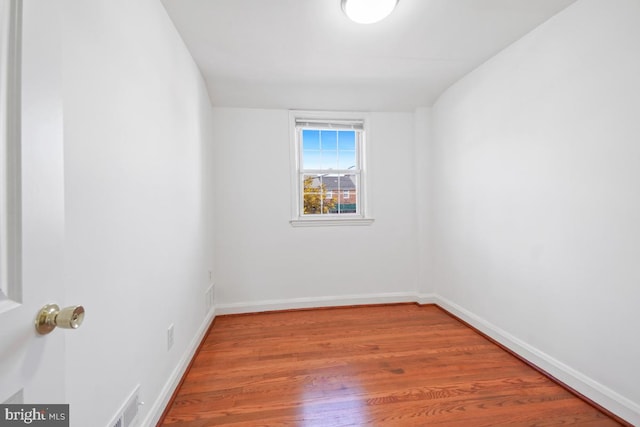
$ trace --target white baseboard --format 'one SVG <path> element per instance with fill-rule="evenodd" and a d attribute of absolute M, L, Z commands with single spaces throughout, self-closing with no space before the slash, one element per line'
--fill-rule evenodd
<path fill-rule="evenodd" d="M 179 362 L 163 387 L 159 396 L 153 404 L 144 420 L 139 425 L 146 427 L 156 426 L 160 419 L 174 392 L 178 386 L 184 374 L 206 334 L 217 313 L 215 307 L 207 316 L 191 341 Z"/>
<path fill-rule="evenodd" d="M 358 305 L 399 303 L 408 302 L 416 302 L 418 295 L 413 292 L 399 292 L 397 293 L 387 293 L 360 295 L 332 296 L 324 297 L 299 298 L 276 300 L 266 300 L 254 302 L 245 302 L 226 304 L 220 304 L 216 305 L 216 312 L 218 315 L 247 313 L 295 309 L 328 307 Z"/>
<path fill-rule="evenodd" d="M 424 294 L 418 293 L 415 300 L 416 303 L 421 305 L 432 304 L 437 304 L 437 295 L 432 293 L 426 294 Z"/>
<path fill-rule="evenodd" d="M 586 397 L 627 421 L 640 426 L 640 405 L 637 404 L 587 376 L 521 340 L 489 322 L 483 318 L 444 298 L 436 295 L 434 299 L 435 304 L 466 322 L 547 373 Z"/>

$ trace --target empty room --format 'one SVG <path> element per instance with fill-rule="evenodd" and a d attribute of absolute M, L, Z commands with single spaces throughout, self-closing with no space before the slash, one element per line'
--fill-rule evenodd
<path fill-rule="evenodd" d="M 0 209 L 0 425 L 20 425 L 43 413 L 71 427 L 203 426 L 347 426 L 640 425 L 640 0 L 0 0 L 0 137 L 2 141 Z"/>

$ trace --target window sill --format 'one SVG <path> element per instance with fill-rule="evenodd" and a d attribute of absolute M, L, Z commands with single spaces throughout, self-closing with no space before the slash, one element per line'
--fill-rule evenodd
<path fill-rule="evenodd" d="M 334 226 L 368 226 L 374 223 L 374 218 L 340 218 L 320 219 L 314 218 L 312 219 L 301 219 L 291 220 L 290 223 L 293 227 L 311 227 Z"/>

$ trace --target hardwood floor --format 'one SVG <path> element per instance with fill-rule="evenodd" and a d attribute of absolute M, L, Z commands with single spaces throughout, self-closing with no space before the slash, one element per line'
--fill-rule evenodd
<path fill-rule="evenodd" d="M 204 342 L 161 425 L 193 427 L 214 426 L 466 426 L 545 426 L 568 425 L 603 427 L 621 425 L 436 307 L 404 304 L 398 305 L 341 308 L 226 316 L 219 316 Z"/>

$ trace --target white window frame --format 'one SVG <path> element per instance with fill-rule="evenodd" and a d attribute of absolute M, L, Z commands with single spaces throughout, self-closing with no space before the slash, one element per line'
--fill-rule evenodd
<path fill-rule="evenodd" d="M 347 112 L 305 111 L 295 110 L 290 112 L 289 118 L 290 122 L 291 184 L 291 225 L 295 227 L 326 226 L 370 225 L 374 222 L 371 206 L 371 192 L 369 187 L 368 170 L 368 155 L 370 147 L 369 113 Z M 303 180 L 301 166 L 301 145 L 300 137 L 302 128 L 296 125 L 301 122 L 314 122 L 342 124 L 353 122 L 362 123 L 361 136 L 357 147 L 360 165 L 356 195 L 357 199 L 358 213 L 352 214 L 329 214 L 303 215 Z"/>

